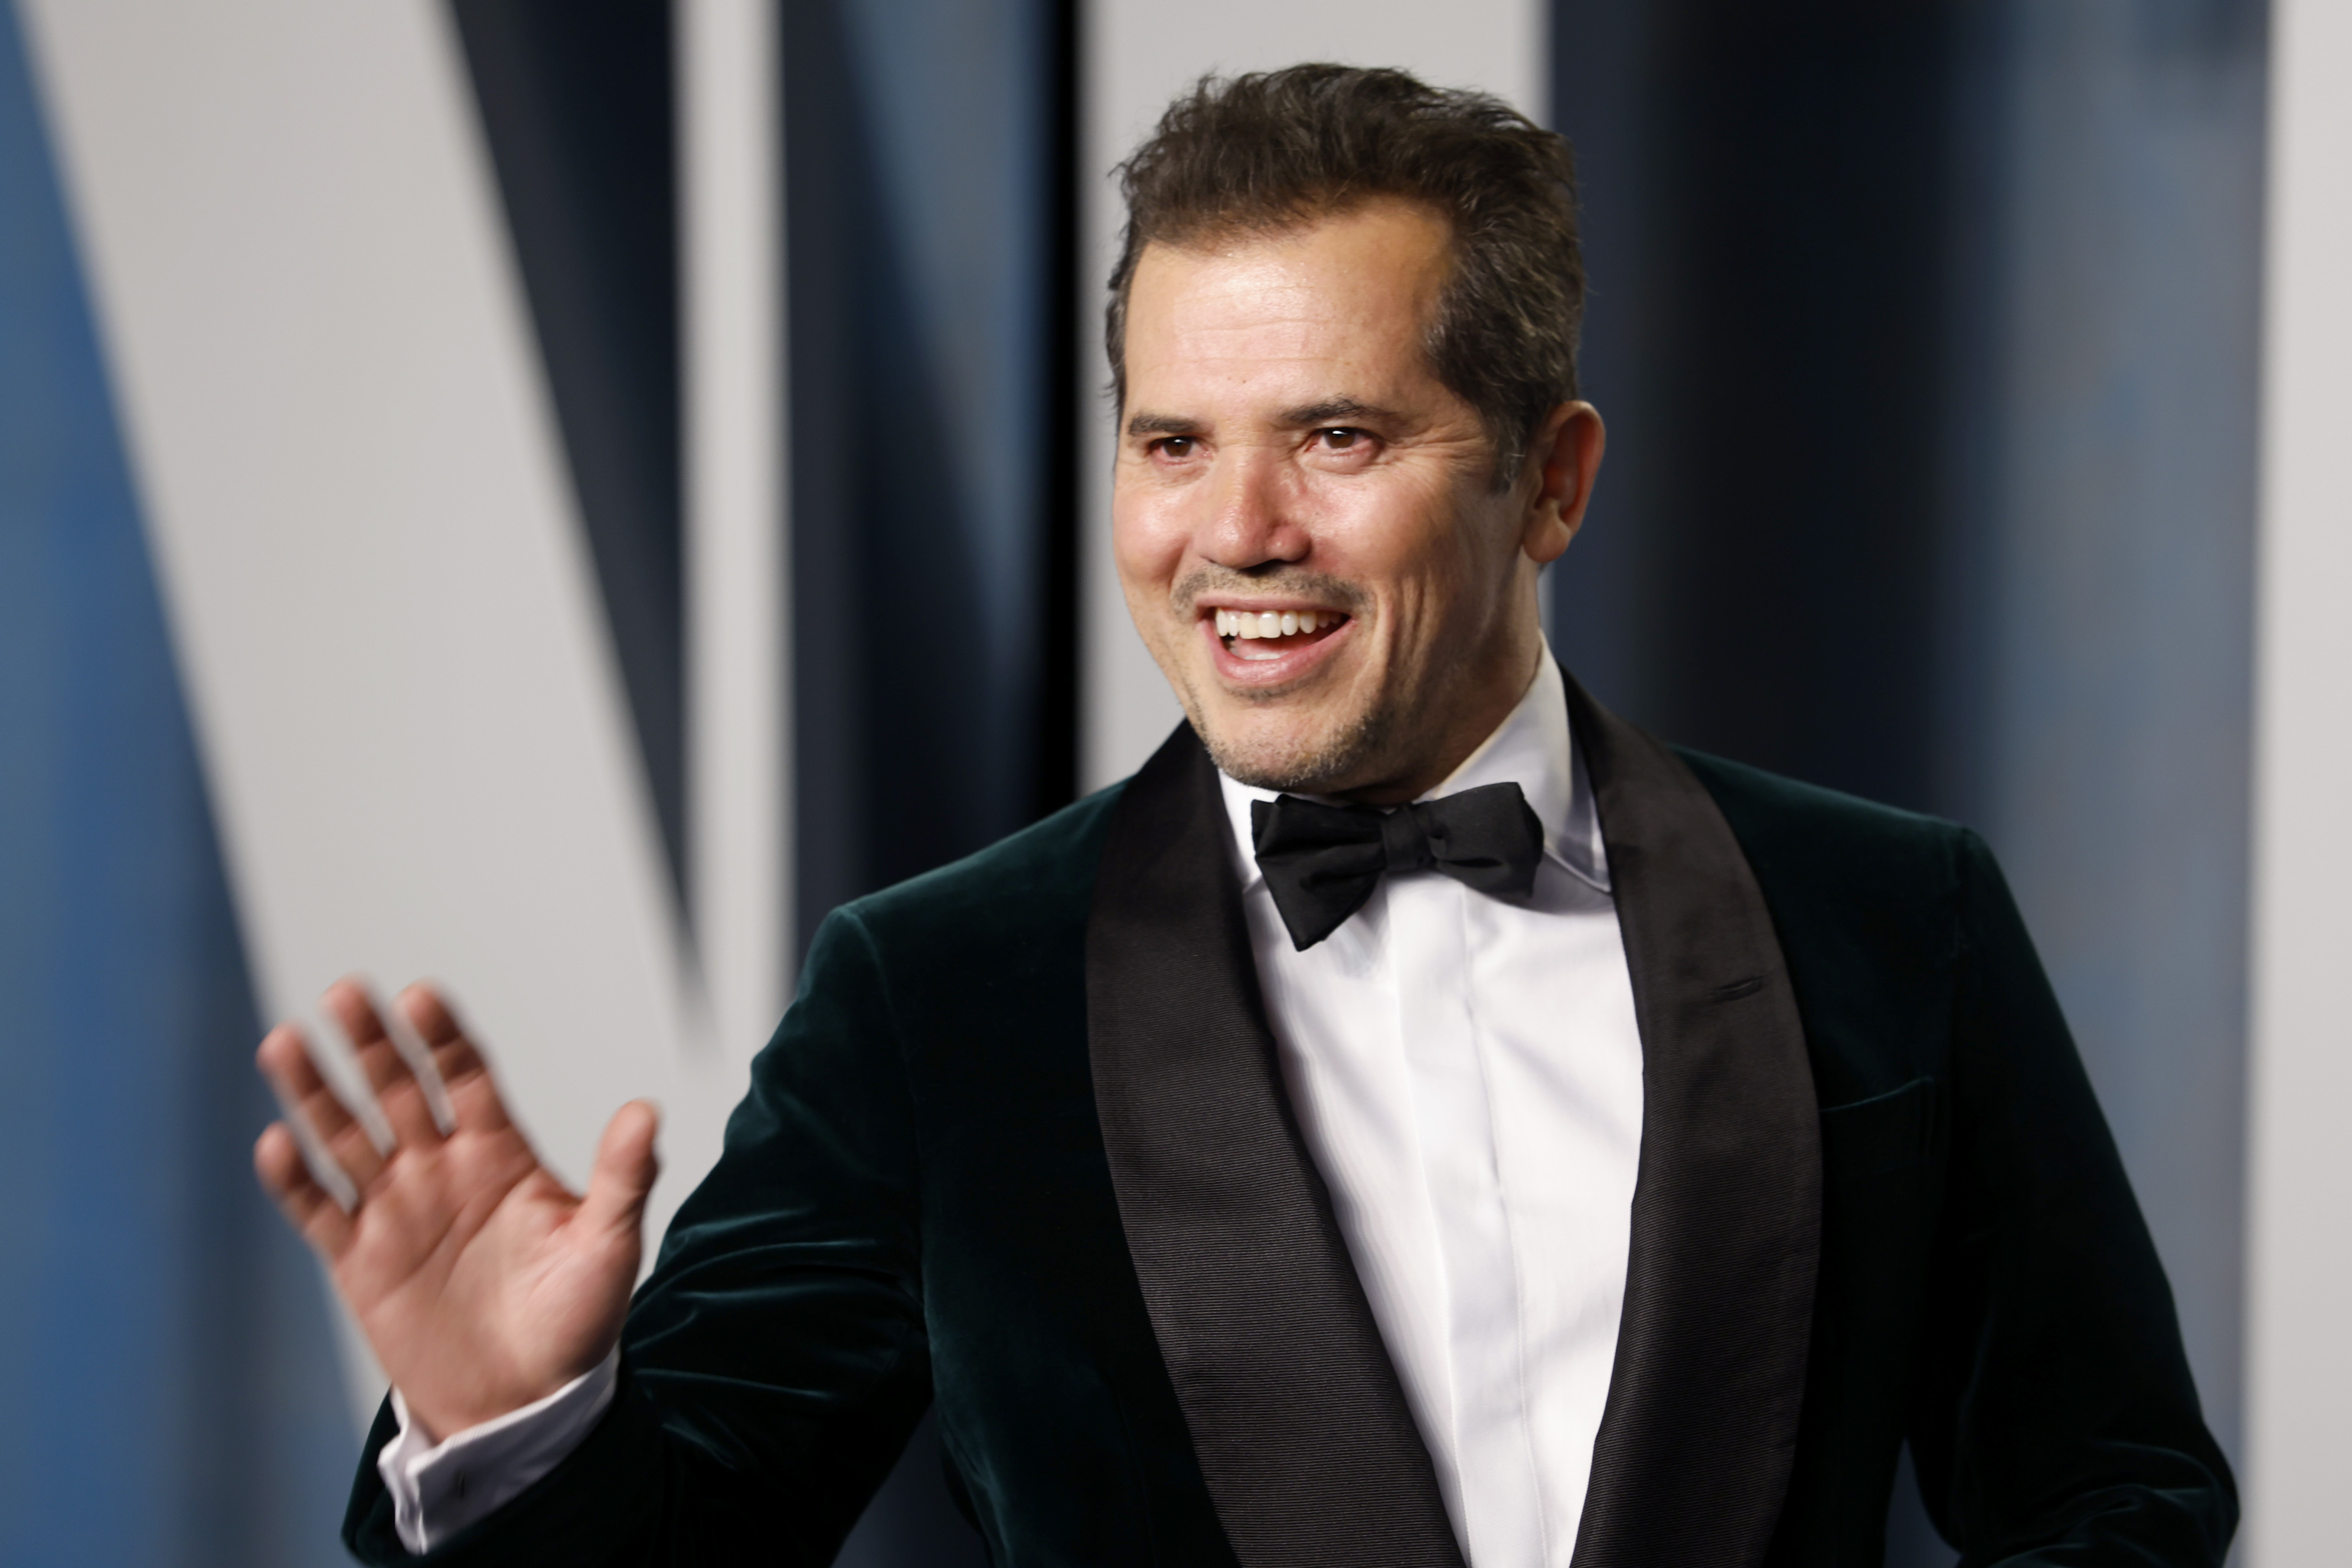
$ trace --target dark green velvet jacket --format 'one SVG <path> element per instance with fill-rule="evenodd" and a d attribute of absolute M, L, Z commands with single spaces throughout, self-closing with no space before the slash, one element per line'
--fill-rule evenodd
<path fill-rule="evenodd" d="M 1256 984 L 1213 769 L 1183 730 L 1136 776 L 971 858 L 836 910 L 814 938 L 798 994 L 730 1124 L 723 1159 L 678 1214 L 629 1318 L 615 1404 L 583 1446 L 537 1486 L 431 1555 L 446 1564 L 734 1564 L 829 1561 L 927 1405 L 934 1405 L 956 1495 L 1000 1565 L 1462 1564 L 1426 1456 L 1286 1100 Z M 2219 1564 L 2236 1521 L 2231 1478 L 2200 1418 L 2160 1268 L 2051 992 L 1990 854 L 1966 831 L 1661 746 L 1570 687 L 1571 720 L 1599 803 L 1643 1045 L 1644 1114 L 1623 1320 L 1575 1559 L 1578 1567 L 1878 1563 L 1897 1449 L 1909 1437 L 1931 1513 L 1970 1563 Z M 388 1415 L 362 1461 L 345 1537 L 366 1562 L 405 1562 L 373 1464 Z"/>

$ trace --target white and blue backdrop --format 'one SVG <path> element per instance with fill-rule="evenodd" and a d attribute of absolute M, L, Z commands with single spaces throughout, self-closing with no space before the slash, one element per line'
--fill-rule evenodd
<path fill-rule="evenodd" d="M 441 978 L 473 1020 L 550 1159 L 576 1176 L 612 1106 L 650 1093 L 667 1110 L 658 1223 L 699 1174 L 815 920 L 832 904 L 966 852 L 1134 766 L 1176 716 L 1120 608 L 1105 547 L 1108 436 L 1095 320 L 1118 216 L 1107 171 L 1198 73 L 1334 57 L 1496 90 L 1570 134 L 1582 162 L 1592 291 L 1584 371 L 1612 432 L 1601 499 L 1549 594 L 1555 644 L 1605 700 L 1675 739 L 1979 826 L 2003 856 L 2081 1040 L 2168 1268 L 2209 1412 L 2249 1489 L 2243 1562 L 2297 1565 L 2342 1554 L 2332 1489 L 2352 1455 L 2350 1048 L 2335 970 L 2352 943 L 2352 11 L 2326 0 L 1793 0 L 1201 2 L 1176 13 L 1127 0 L 0 0 L 0 1563 L 324 1565 L 379 1374 L 251 1183 L 247 1152 L 269 1108 L 248 1067 L 257 1033 L 342 973 Z M 858 1565 L 976 1563 L 923 1433 L 845 1551 Z M 1889 1563 L 1950 1563 L 1908 1498 L 1896 1500 Z"/>

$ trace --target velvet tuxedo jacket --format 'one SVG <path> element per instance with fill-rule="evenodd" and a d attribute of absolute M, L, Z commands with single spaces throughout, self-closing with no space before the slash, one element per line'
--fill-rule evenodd
<path fill-rule="evenodd" d="M 583 1446 L 529 1491 L 431 1555 L 452 1565 L 827 1562 L 929 1405 L 935 1405 L 952 1489 L 1000 1565 L 1462 1565 L 1429 1460 L 1285 1096 L 1255 977 L 1214 769 L 1181 729 L 1139 774 L 971 858 L 836 910 L 814 937 L 797 1000 L 757 1064 L 719 1163 L 678 1214 L 627 1321 L 618 1395 Z M 1932 1514 L 1973 1563 L 2219 1563 L 2236 1521 L 2232 1480 L 2200 1415 L 2164 1278 L 2053 998 L 1988 851 L 1968 832 L 1664 746 L 1595 706 L 1570 682 L 1571 723 L 1597 796 L 1643 1038 L 1645 1101 L 1623 1318 L 1575 1558 L 1578 1568 L 1878 1563 L 1898 1448 L 1909 1437 Z M 385 1415 L 362 1464 L 345 1538 L 367 1562 L 405 1562 L 374 1467 Z"/>

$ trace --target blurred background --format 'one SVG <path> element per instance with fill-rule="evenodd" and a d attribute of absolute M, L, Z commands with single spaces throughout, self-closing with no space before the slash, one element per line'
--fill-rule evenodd
<path fill-rule="evenodd" d="M 326 1564 L 379 1375 L 248 1174 L 268 1099 L 247 1065 L 265 1018 L 301 1016 L 336 974 L 440 977 L 469 1015 L 550 1159 L 576 1178 L 611 1108 L 648 1092 L 667 1110 L 659 1222 L 699 1174 L 816 921 L 835 904 L 966 853 L 1131 770 L 1177 717 L 1126 620 L 1106 558 L 1108 427 L 1097 321 L 1119 216 L 1108 172 L 1198 74 L 1336 58 L 1498 92 L 1575 143 L 1592 284 L 1582 369 L 1612 441 L 1591 519 L 1547 587 L 1554 646 L 1602 701 L 1673 740 L 1979 827 L 2000 852 L 2078 1037 L 2168 1269 L 2208 1415 L 2250 1491 L 2242 1563 L 2333 1561 L 2352 1374 L 2352 1153 L 2334 1124 L 2352 1079 L 2333 978 L 2349 941 L 2352 577 L 2352 16 L 2321 0 L 1520 0 L 1201 1 L 1176 13 L 1131 0 L 0 0 L 0 1560 L 12 1564 Z M 872 1568 L 979 1563 L 921 1432 L 842 1559 Z M 1889 1521 L 1890 1564 L 1951 1563 L 1905 1483 Z"/>

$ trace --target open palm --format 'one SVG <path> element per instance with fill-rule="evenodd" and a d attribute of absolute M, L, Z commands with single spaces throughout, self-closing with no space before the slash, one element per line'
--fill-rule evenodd
<path fill-rule="evenodd" d="M 281 1024 L 261 1042 L 257 1061 L 287 1106 L 309 1122 L 324 1152 L 350 1178 L 359 1201 L 349 1212 L 314 1176 L 289 1124 L 273 1121 L 255 1147 L 256 1171 L 286 1215 L 329 1263 L 335 1284 L 415 1419 L 439 1438 L 530 1404 L 596 1365 L 616 1342 L 641 1258 L 643 1209 L 656 1174 L 654 1108 L 641 1101 L 623 1107 L 603 1134 L 585 1198 L 574 1194 L 542 1164 L 509 1117 L 483 1060 L 439 995 L 424 984 L 409 986 L 394 1004 L 425 1044 L 446 1093 L 446 1127 L 436 1119 L 433 1087 L 418 1079 L 361 985 L 346 981 L 330 989 L 324 1003 L 350 1037 L 395 1142 L 386 1154 L 317 1071 L 299 1029 Z"/>

